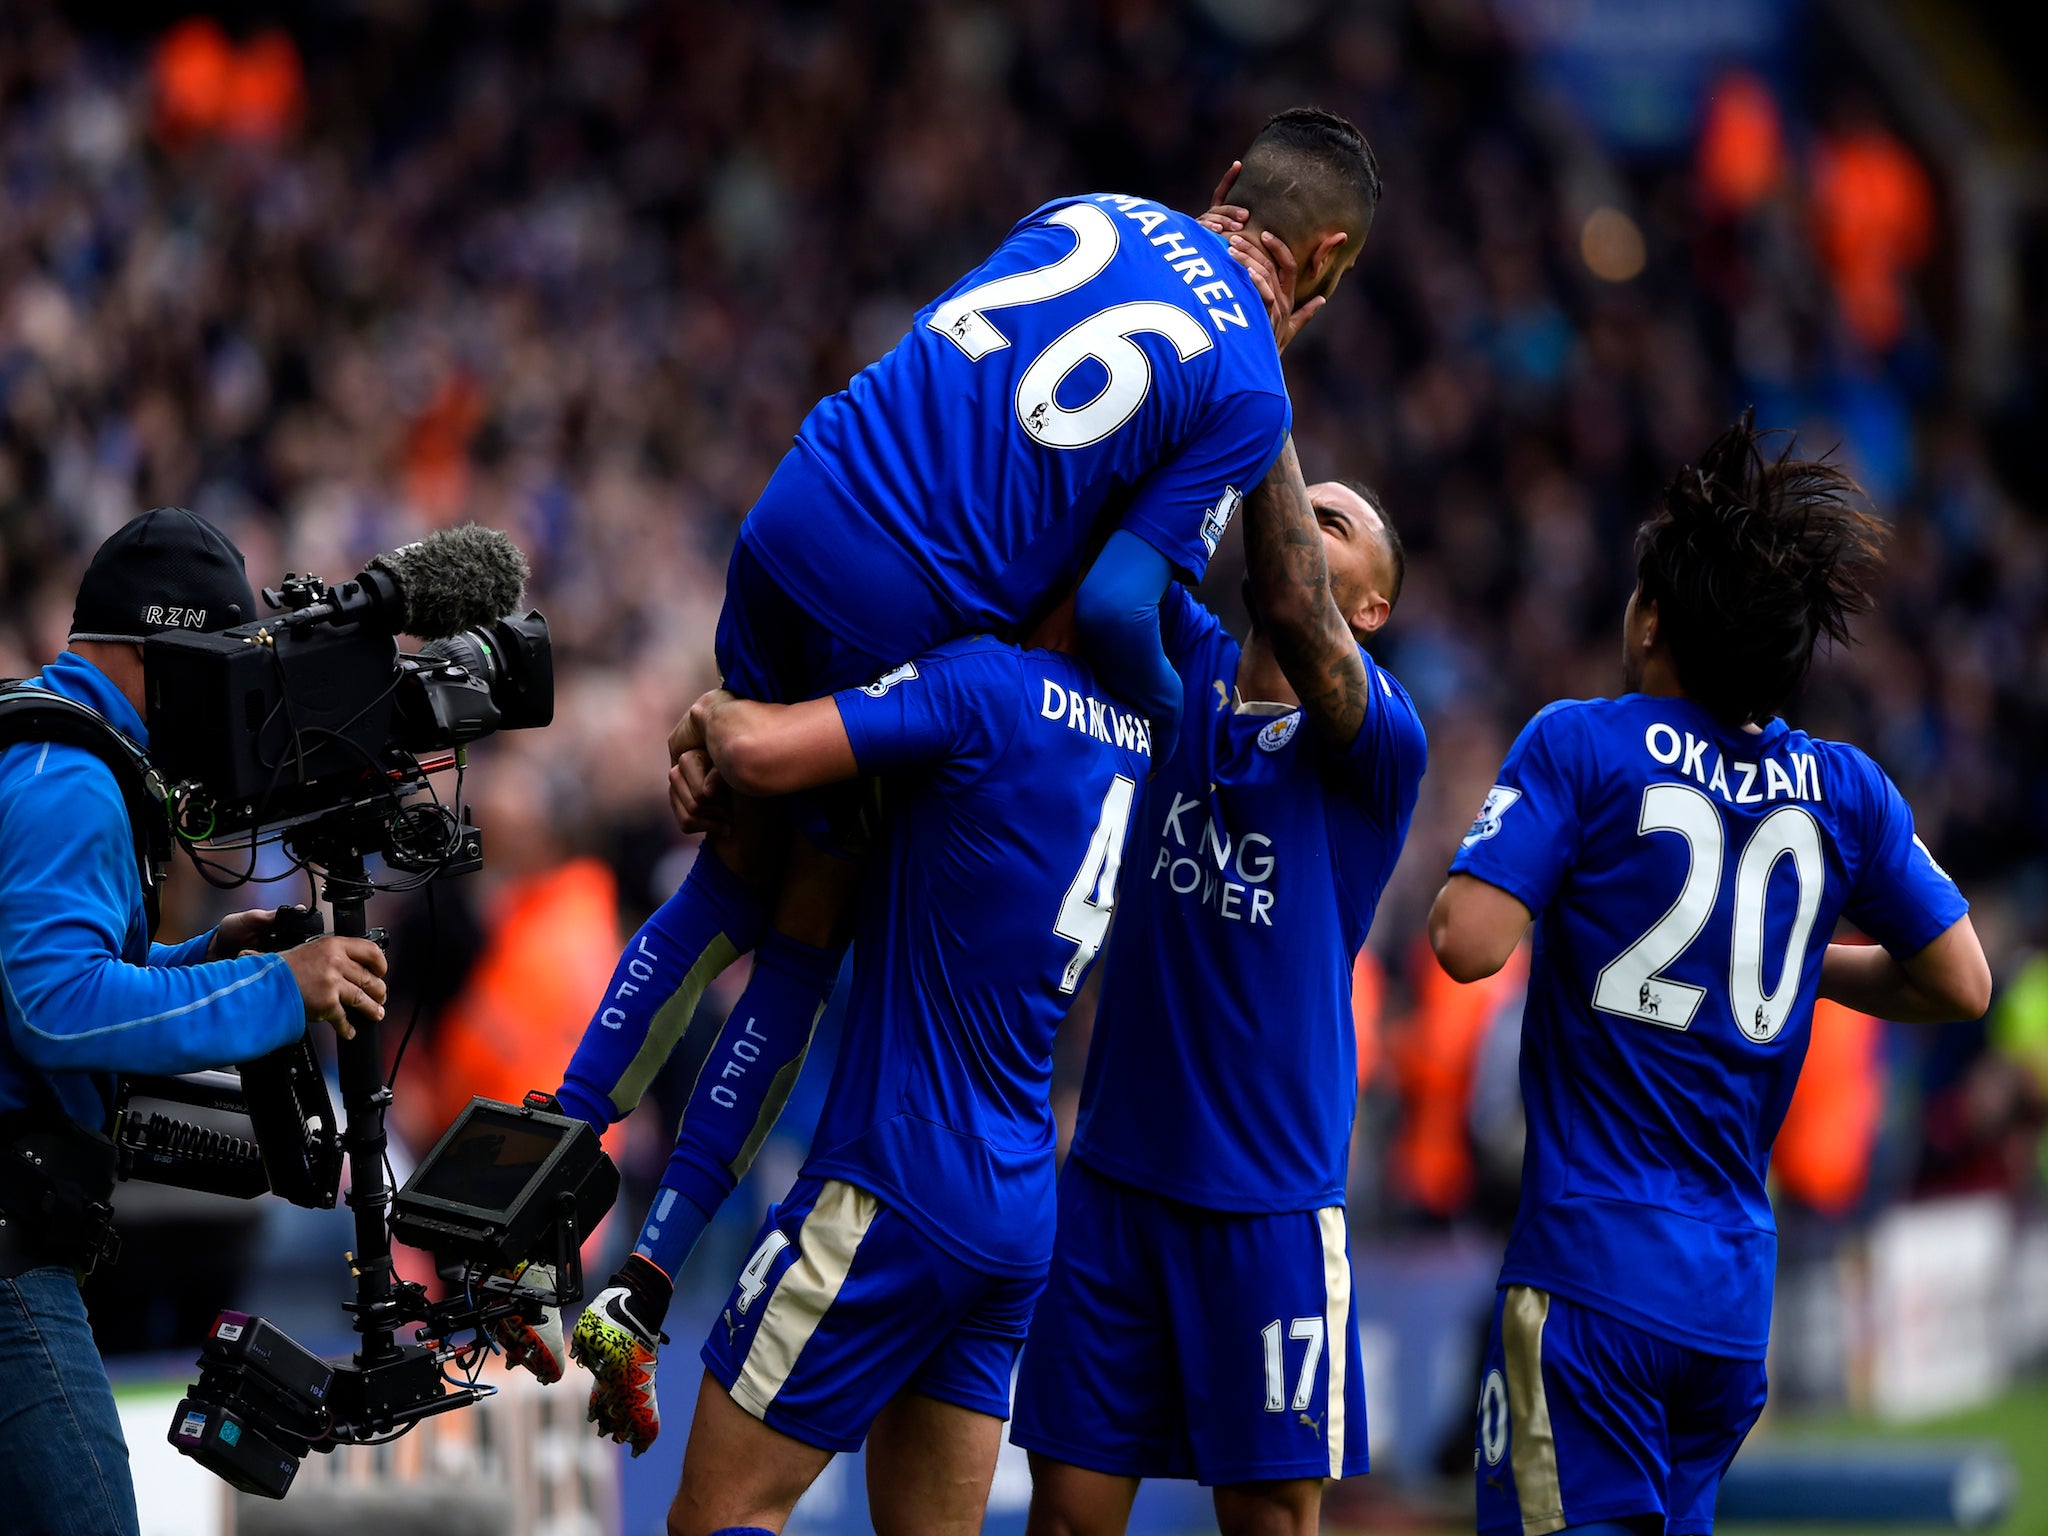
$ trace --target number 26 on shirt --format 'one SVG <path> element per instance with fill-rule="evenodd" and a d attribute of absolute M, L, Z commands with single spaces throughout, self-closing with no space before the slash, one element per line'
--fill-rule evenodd
<path fill-rule="evenodd" d="M 1151 360 L 1130 338 L 1142 332 L 1164 336 L 1184 364 L 1214 344 L 1208 329 L 1187 311 L 1166 301 L 1148 300 L 1116 304 L 1078 322 L 1046 346 L 1026 368 L 1015 391 L 1017 421 L 1041 444 L 1070 451 L 1098 443 L 1129 421 L 1142 404 L 1152 384 Z M 1115 255 L 1121 235 L 1106 212 L 1089 204 L 1074 204 L 1056 210 L 1048 219 L 1075 232 L 1075 249 L 1048 266 L 996 278 L 960 293 L 939 306 L 926 323 L 977 361 L 1012 344 L 988 316 L 989 311 L 1050 300 L 1075 291 L 1102 272 Z M 1071 409 L 1058 404 L 1057 394 L 1068 377 L 1091 357 L 1105 370 L 1106 380 L 1093 398 Z"/>

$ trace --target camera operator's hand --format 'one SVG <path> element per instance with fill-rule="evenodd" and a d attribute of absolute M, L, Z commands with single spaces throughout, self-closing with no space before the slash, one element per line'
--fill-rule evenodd
<path fill-rule="evenodd" d="M 235 913 L 223 919 L 218 926 L 208 947 L 206 958 L 210 961 L 237 956 L 264 948 L 266 939 L 275 924 L 277 912 L 274 908 Z"/>
<path fill-rule="evenodd" d="M 332 936 L 315 939 L 283 953 L 303 997 L 307 1022 L 322 1020 L 332 1023 L 342 1038 L 352 1039 L 355 1031 L 347 1016 L 349 1010 L 380 1021 L 384 1015 L 386 958 L 378 946 L 366 938 Z"/>

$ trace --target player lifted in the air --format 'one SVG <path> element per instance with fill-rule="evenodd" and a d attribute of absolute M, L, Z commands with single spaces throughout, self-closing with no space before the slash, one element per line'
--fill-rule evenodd
<path fill-rule="evenodd" d="M 1895 1021 L 1973 1019 L 1989 1006 L 1990 976 L 1962 896 L 1915 836 L 1912 813 L 1887 776 L 1857 747 L 1810 737 L 1782 720 L 1822 635 L 1845 643 L 1851 616 L 1867 609 L 1880 529 L 1838 467 L 1769 454 L 1747 417 L 1675 477 L 1637 536 L 1637 586 L 1624 618 L 1623 697 L 1552 704 L 1523 730 L 1464 842 L 1430 917 L 1430 937 L 1448 973 L 1465 982 L 1494 973 L 1536 922 L 1521 1054 L 1528 1129 L 1520 1208 L 1507 1250 L 1478 1403 L 1477 1522 L 1482 1533 L 1711 1532 L 1717 1484 L 1762 1407 L 1777 1242 L 1765 1174 L 1807 1047 L 1816 995 Z M 1830 942 L 1843 918 L 1877 943 Z"/>
<path fill-rule="evenodd" d="M 1032 1452 L 1034 1536 L 1121 1536 L 1141 1477 L 1194 1477 L 1211 1486 L 1224 1533 L 1315 1531 L 1324 1480 L 1367 1470 L 1365 1409 L 1344 1215 L 1346 1172 L 1356 1096 L 1351 970 L 1407 831 L 1427 757 L 1423 730 L 1409 695 L 1361 647 L 1388 620 L 1402 580 L 1401 542 L 1375 499 L 1341 483 L 1300 490 L 1283 462 L 1247 502 L 1244 525 L 1253 634 L 1243 646 L 1183 590 L 1162 605 L 1162 628 L 1187 690 L 1179 748 L 1158 762 L 1133 832 L 1072 1150 L 1062 1181 L 1054 1266 L 1023 1357 L 1013 1439 Z"/>
<path fill-rule="evenodd" d="M 883 773 L 893 804 L 860 914 L 844 1040 L 810 1155 L 790 1193 L 772 1210 L 702 1353 L 706 1365 L 669 1530 L 677 1536 L 780 1529 L 797 1499 L 836 1453 L 865 1446 L 874 1528 L 893 1532 L 978 1530 L 999 1449 L 1013 1366 L 1049 1261 L 1054 1221 L 1054 1126 L 1049 1102 L 1054 1031 L 1105 939 L 1129 820 L 1151 762 L 1143 721 L 1104 692 L 1079 658 L 980 638 L 955 642 L 835 697 L 784 707 L 714 695 L 691 712 L 690 733 L 738 787 L 768 794 Z"/>
<path fill-rule="evenodd" d="M 1273 465 L 1291 420 L 1272 326 L 1228 243 L 1190 218 L 1131 195 L 1093 194 L 1052 202 L 1023 221 L 989 260 L 924 309 L 896 348 L 814 409 L 744 524 L 731 562 L 716 648 L 727 687 L 762 702 L 806 700 L 867 679 L 950 638 L 983 631 L 1015 639 L 1080 580 L 1074 617 L 1081 645 L 1106 689 L 1140 713 L 1161 752 L 1178 733 L 1181 686 L 1161 647 L 1157 603 L 1174 578 L 1197 579 L 1241 498 Z M 593 1412 L 605 1429 L 643 1449 L 653 1434 L 651 1354 L 675 1272 L 778 1114 L 840 964 L 856 873 L 855 796 L 830 803 L 788 805 L 739 800 L 729 834 L 710 843 L 682 888 L 632 939 L 559 1089 L 565 1108 L 603 1126 L 630 1112 L 681 1039 L 706 983 L 741 952 L 755 951 L 753 974 L 690 1095 L 674 1155 L 633 1257 L 586 1311 L 575 1346 L 601 1365 Z M 1359 252 L 1380 188 L 1365 140 L 1343 119 L 1303 108 L 1272 118 L 1246 151 L 1231 197 L 1248 212 L 1247 237 L 1278 241 L 1297 271 L 1287 299 L 1307 311 L 1333 291 Z M 552 1343 L 518 1340 L 544 1377 L 558 1369 Z M 602 1332 L 639 1341 L 629 1372 L 607 1365 L 625 1356 Z"/>

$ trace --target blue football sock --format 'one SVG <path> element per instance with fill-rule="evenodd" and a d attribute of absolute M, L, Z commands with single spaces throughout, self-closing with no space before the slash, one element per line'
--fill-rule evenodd
<path fill-rule="evenodd" d="M 708 1221 L 743 1176 L 786 1101 L 837 978 L 845 946 L 821 949 L 772 931 L 759 943 L 751 978 L 707 1056 L 684 1111 L 675 1148 L 635 1249 L 674 1278 Z"/>
<path fill-rule="evenodd" d="M 626 1116 L 637 1104 L 685 1034 L 706 985 L 738 957 L 759 942 L 770 918 L 766 903 L 709 852 L 699 855 L 682 886 L 634 935 L 618 963 L 604 997 L 571 1060 L 557 1093 L 566 1113 L 586 1120 L 601 1131 Z"/>

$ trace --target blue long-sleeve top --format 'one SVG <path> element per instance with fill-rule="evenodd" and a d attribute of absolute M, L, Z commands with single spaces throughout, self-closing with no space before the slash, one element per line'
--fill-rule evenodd
<path fill-rule="evenodd" d="M 1184 695 L 1181 680 L 1165 653 L 1158 613 L 1160 601 L 1176 572 L 1168 558 L 1132 532 L 1119 529 L 1108 541 L 1081 583 L 1076 596 L 1075 623 L 1084 654 L 1103 685 L 1143 713 L 1152 727 L 1154 764 L 1163 762 L 1173 753 Z"/>
<path fill-rule="evenodd" d="M 281 955 L 205 961 L 210 932 L 175 946 L 151 943 L 127 813 L 113 772 L 91 753 L 66 745 L 29 742 L 0 753 L 0 1112 L 54 1102 L 78 1122 L 104 1129 L 109 1121 L 119 1072 L 179 1073 L 252 1059 L 295 1040 L 304 1028 L 304 1003 Z M 103 673 L 76 653 L 66 653 L 41 672 L 40 685 L 92 708 L 146 749 L 146 728 L 136 709 Z"/>

